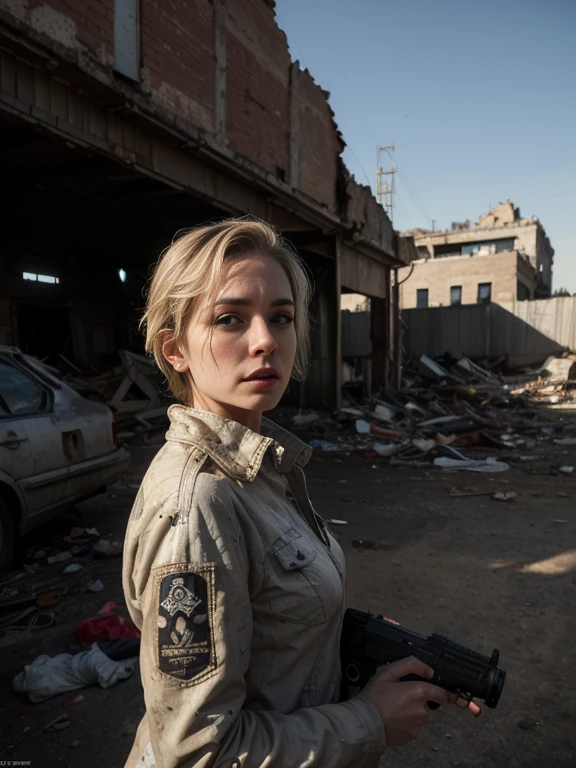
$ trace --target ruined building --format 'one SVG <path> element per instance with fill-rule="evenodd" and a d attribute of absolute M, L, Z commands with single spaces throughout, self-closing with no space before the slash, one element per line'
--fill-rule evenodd
<path fill-rule="evenodd" d="M 491 210 L 473 225 L 468 222 L 452 224 L 452 229 L 444 231 L 414 230 L 404 236 L 413 237 L 419 255 L 411 267 L 399 271 L 400 289 L 400 304 L 403 309 L 494 301 L 511 301 L 550 297 L 552 282 L 553 249 L 542 225 L 537 217 L 522 219 L 519 210 L 509 201 Z"/>
<path fill-rule="evenodd" d="M 370 297 L 373 348 L 372 373 L 376 385 L 386 382 L 394 365 L 394 303 L 390 271 L 408 262 L 397 252 L 391 223 L 368 189 L 350 177 L 340 158 L 344 146 L 324 91 L 289 56 L 286 37 L 276 24 L 273 0 L 192 0 L 186 3 L 161 3 L 145 0 L 0 0 L 0 148 L 5 197 L 0 245 L 0 343 L 14 344 L 57 365 L 65 362 L 83 370 L 103 366 L 120 347 L 140 351 L 143 343 L 137 327 L 151 266 L 178 230 L 226 216 L 252 214 L 271 222 L 293 243 L 307 264 L 315 285 L 311 370 L 304 385 L 291 385 L 288 397 L 297 403 L 339 403 L 341 346 L 340 293 L 353 290 Z"/>

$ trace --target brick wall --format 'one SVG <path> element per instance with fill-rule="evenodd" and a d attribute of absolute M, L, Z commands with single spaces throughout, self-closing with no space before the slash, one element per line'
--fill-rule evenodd
<path fill-rule="evenodd" d="M 30 28 L 41 41 L 46 43 L 57 52 L 73 51 L 76 57 L 84 56 L 85 63 L 93 62 L 110 68 L 113 63 L 113 34 L 114 0 L 49 0 L 45 2 L 38 0 L 0 0 L 0 9 L 16 21 Z"/>
<path fill-rule="evenodd" d="M 215 80 L 213 8 L 210 0 L 189 0 L 185 3 L 164 3 L 160 0 L 141 0 L 141 52 L 143 88 L 149 93 L 153 102 L 183 119 L 208 132 L 214 131 L 214 102 Z"/>
<path fill-rule="evenodd" d="M 476 304 L 478 297 L 478 284 L 483 283 L 492 283 L 492 301 L 514 301 L 517 296 L 517 280 L 522 282 L 529 288 L 531 299 L 534 295 L 535 275 L 530 266 L 515 252 L 504 252 L 485 256 L 437 258 L 424 262 L 415 262 L 413 271 L 409 278 L 410 267 L 399 269 L 398 280 L 408 278 L 400 287 L 400 305 L 402 309 L 416 308 L 417 289 L 428 289 L 428 306 L 433 307 L 450 305 L 450 287 L 455 286 L 462 286 L 462 304 Z"/>
<path fill-rule="evenodd" d="M 276 25 L 272 9 L 262 0 L 227 0 L 228 14 L 226 56 L 227 60 L 227 100 L 226 133 L 230 148 L 286 181 L 290 162 L 289 156 L 290 134 L 290 105 L 289 78 L 290 58 L 285 35 Z"/>
<path fill-rule="evenodd" d="M 292 185 L 333 214 L 345 216 L 338 195 L 338 181 L 341 174 L 340 155 L 344 146 L 327 99 L 329 95 L 316 84 L 309 72 L 291 64 L 286 37 L 277 25 L 272 0 L 189 0 L 185 3 L 140 0 L 140 82 L 134 83 L 114 73 L 114 0 L 0 0 L 0 22 L 7 22 L 66 61 L 81 70 L 83 90 L 88 100 L 92 96 L 84 75 L 88 74 L 94 80 L 94 94 L 117 108 L 126 100 L 145 105 L 158 117 L 181 130 L 199 129 L 242 157 Z M 218 13 L 225 14 L 225 105 L 220 105 L 217 95 L 217 68 L 224 60 L 215 43 Z M 367 209 L 358 213 L 374 220 L 366 231 L 379 242 L 377 216 L 367 215 Z M 224 124 L 223 136 L 217 129 L 218 119 Z M 56 76 L 65 71 L 57 64 Z"/>
<path fill-rule="evenodd" d="M 344 147 L 333 119 L 333 114 L 327 101 L 327 94 L 314 81 L 308 70 L 297 72 L 298 82 L 297 91 L 298 95 L 301 132 L 300 131 L 299 174 L 301 191 L 323 204 L 331 211 L 337 212 L 337 190 L 338 158 Z"/>

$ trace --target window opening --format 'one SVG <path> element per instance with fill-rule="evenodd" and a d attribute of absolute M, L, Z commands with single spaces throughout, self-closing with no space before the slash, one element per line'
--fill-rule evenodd
<path fill-rule="evenodd" d="M 450 305 L 460 305 L 462 302 L 462 286 L 452 286 L 450 289 Z"/>
<path fill-rule="evenodd" d="M 489 303 L 491 300 L 491 283 L 478 284 L 478 303 Z"/>
<path fill-rule="evenodd" d="M 417 308 L 428 308 L 428 297 L 429 293 L 428 289 L 417 289 L 416 296 L 416 304 Z"/>

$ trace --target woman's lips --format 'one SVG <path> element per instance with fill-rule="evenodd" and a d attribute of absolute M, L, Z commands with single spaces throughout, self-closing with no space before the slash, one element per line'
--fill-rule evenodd
<path fill-rule="evenodd" d="M 279 378 L 275 376 L 267 377 L 249 379 L 244 382 L 249 385 L 256 389 L 267 389 L 273 387 L 279 380 Z"/>

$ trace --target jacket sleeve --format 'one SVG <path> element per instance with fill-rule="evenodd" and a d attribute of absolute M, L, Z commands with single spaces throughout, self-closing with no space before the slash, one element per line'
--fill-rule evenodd
<path fill-rule="evenodd" d="M 158 768 L 258 768 L 268 766 L 336 768 L 373 762 L 385 746 L 385 727 L 375 706 L 359 696 L 346 702 L 301 709 L 290 714 L 268 711 L 252 711 L 242 708 L 246 697 L 245 675 L 249 666 L 252 635 L 252 609 L 250 596 L 259 586 L 264 555 L 251 540 L 248 546 L 236 514 L 231 481 L 203 473 L 198 478 L 188 519 L 180 513 L 168 528 L 164 523 L 151 570 L 142 591 L 142 635 L 141 666 L 151 744 Z M 156 537 L 148 536 L 147 547 Z"/>

